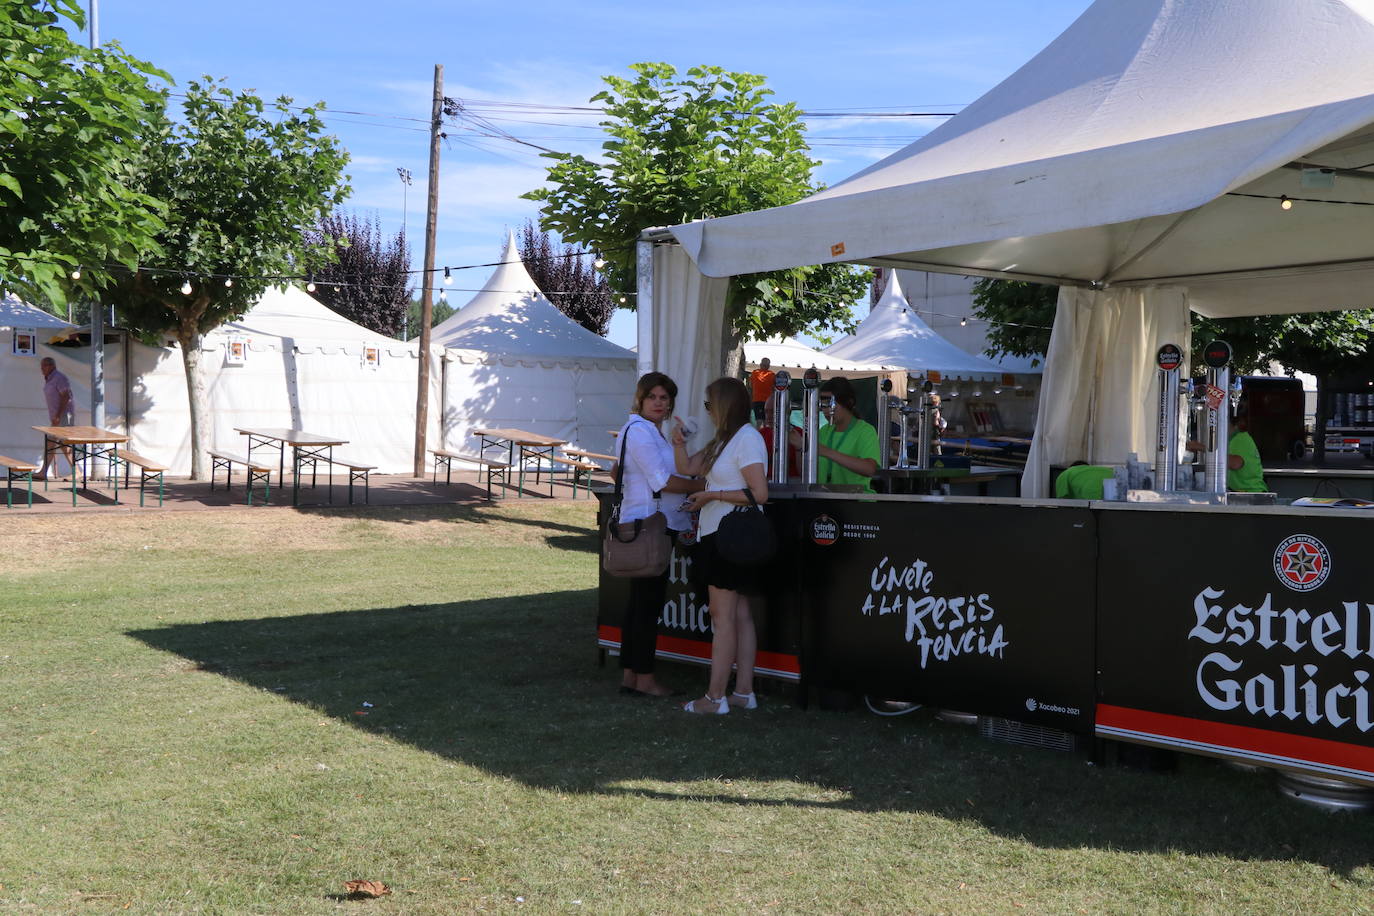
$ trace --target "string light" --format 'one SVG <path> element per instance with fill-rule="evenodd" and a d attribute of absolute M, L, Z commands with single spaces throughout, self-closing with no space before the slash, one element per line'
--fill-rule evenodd
<path fill-rule="evenodd" d="M 439 301 L 442 303 L 447 303 L 447 289 L 440 289 Z"/>
<path fill-rule="evenodd" d="M 959 323 L 962 328 L 967 325 L 967 317 L 961 317 Z"/>
<path fill-rule="evenodd" d="M 444 269 L 444 284 L 447 286 L 451 286 L 453 281 L 451 274 L 451 268 L 447 266 Z"/>
<path fill-rule="evenodd" d="M 179 289 L 183 295 L 191 295 L 193 291 L 192 283 L 187 278 Z"/>
<path fill-rule="evenodd" d="M 1285 195 L 1280 196 L 1280 205 L 1283 210 L 1291 210 L 1294 202 Z"/>
<path fill-rule="evenodd" d="M 226 278 L 224 281 L 224 286 L 227 288 L 232 288 L 233 284 L 233 278 Z"/>
<path fill-rule="evenodd" d="M 605 267 L 606 262 L 603 258 L 597 257 L 593 263 L 594 268 L 599 270 Z"/>
<path fill-rule="evenodd" d="M 618 298 L 619 303 L 623 304 L 627 302 L 627 298 L 623 295 Z"/>
<path fill-rule="evenodd" d="M 312 293 L 316 291 L 316 285 L 313 278 L 313 273 L 308 276 L 306 287 L 306 291 Z"/>
<path fill-rule="evenodd" d="M 71 272 L 70 276 L 73 281 L 77 281 L 81 279 L 82 273 L 81 268 L 79 265 Z"/>

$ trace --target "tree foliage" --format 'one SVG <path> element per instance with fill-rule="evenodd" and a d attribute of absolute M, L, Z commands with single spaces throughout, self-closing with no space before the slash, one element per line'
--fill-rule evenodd
<path fill-rule="evenodd" d="M 132 163 L 162 108 L 161 94 L 149 85 L 149 77 L 167 78 L 162 72 L 123 53 L 116 44 L 92 51 L 72 41 L 61 25 L 64 19 L 80 27 L 85 20 L 75 0 L 0 0 L 0 284 L 61 307 L 74 290 L 90 291 L 105 283 L 107 264 L 135 265 L 143 253 L 156 250 L 162 206 L 157 198 L 131 183 Z M 79 282 L 70 278 L 76 267 L 82 268 Z"/>
<path fill-rule="evenodd" d="M 565 243 L 560 247 L 555 245 L 548 232 L 538 230 L 528 219 L 516 237 L 520 256 L 526 269 L 541 291 L 561 312 L 587 329 L 601 336 L 606 334 L 616 305 L 610 287 L 581 248 Z"/>
<path fill-rule="evenodd" d="M 1367 352 L 1374 329 L 1374 310 L 1349 310 L 1341 311 L 1215 319 L 1192 314 L 1189 346 L 1197 353 L 1209 342 L 1220 337 L 1232 345 L 1234 369 L 1245 374 L 1265 372 L 1272 361 L 1288 368 L 1320 376 L 1336 371 Z M 1006 354 L 1021 357 L 1043 356 L 1047 350 L 1056 311 L 1058 287 L 1015 281 L 980 279 L 973 286 L 975 316 L 988 321 L 988 355 L 995 357 Z"/>
<path fill-rule="evenodd" d="M 315 229 L 306 234 L 308 242 L 317 248 L 333 250 L 335 260 L 320 267 L 315 273 L 317 288 L 315 296 L 332 309 L 352 321 L 386 336 L 398 336 L 401 332 L 412 292 L 409 273 L 410 255 L 404 232 L 388 237 L 383 234 L 376 216 L 370 222 L 356 214 L 336 210 L 323 217 Z"/>
<path fill-rule="evenodd" d="M 632 293 L 636 287 L 634 242 L 643 229 L 785 205 L 819 190 L 810 176 L 818 163 L 809 156 L 798 108 L 793 103 L 775 103 L 763 77 L 710 66 L 693 67 L 682 74 L 664 62 L 631 65 L 632 77 L 604 76 L 607 88 L 590 99 L 604 106 L 603 128 L 609 136 L 600 162 L 577 154 L 549 153 L 548 186 L 524 195 L 542 203 L 540 227 L 598 252 L 606 262 L 606 280 L 618 293 Z M 865 293 L 869 272 L 844 265 L 827 265 L 734 277 L 727 306 L 729 329 L 742 334 L 795 333 L 813 325 L 846 330 L 854 324 L 849 305 Z"/>
<path fill-rule="evenodd" d="M 144 256 L 136 269 L 117 277 L 105 294 L 130 329 L 148 336 L 170 331 L 178 339 L 186 366 L 191 408 L 193 478 L 202 477 L 204 400 L 198 373 L 200 335 L 242 315 L 272 284 L 303 275 L 333 259 L 332 249 L 309 243 L 302 228 L 316 225 L 349 189 L 342 171 L 348 157 L 333 137 L 323 135 L 322 105 L 294 108 L 284 96 L 269 106 L 249 90 L 238 94 L 211 81 L 189 83 L 179 122 L 164 116 L 151 137 L 132 185 L 136 191 L 167 202 L 164 227 L 156 234 L 157 252 Z"/>

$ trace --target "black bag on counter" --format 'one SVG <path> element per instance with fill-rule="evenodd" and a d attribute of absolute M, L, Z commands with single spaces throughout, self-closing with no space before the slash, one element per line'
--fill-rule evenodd
<path fill-rule="evenodd" d="M 727 560 L 741 566 L 756 566 L 767 562 L 775 556 L 777 551 L 777 540 L 772 524 L 747 487 L 742 490 L 750 505 L 737 507 L 721 519 L 716 533 L 718 553 Z"/>

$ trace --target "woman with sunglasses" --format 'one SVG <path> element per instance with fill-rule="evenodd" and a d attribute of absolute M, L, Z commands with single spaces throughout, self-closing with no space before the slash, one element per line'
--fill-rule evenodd
<path fill-rule="evenodd" d="M 672 438 L 677 473 L 706 478 L 705 489 L 691 495 L 686 503 L 691 510 L 700 510 L 698 544 L 693 556 L 693 566 L 707 584 L 713 632 L 710 679 L 706 695 L 683 706 L 687 713 L 725 715 L 733 707 L 751 709 L 758 707 L 753 684 L 757 637 L 747 595 L 759 591 L 757 570 L 739 565 L 720 551 L 716 533 L 723 517 L 738 506 L 747 505 L 746 487 L 760 506 L 768 499 L 766 472 L 767 454 L 761 434 L 749 421 L 751 402 L 744 383 L 736 378 L 719 378 L 707 387 L 705 407 L 715 426 L 715 434 L 703 450 L 689 457 L 680 420 L 674 427 Z M 734 691 L 726 696 L 732 667 L 736 673 Z"/>

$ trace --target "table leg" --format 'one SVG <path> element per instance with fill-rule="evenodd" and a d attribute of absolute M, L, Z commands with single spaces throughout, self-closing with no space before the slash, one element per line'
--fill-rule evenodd
<path fill-rule="evenodd" d="M 327 473 L 327 502 L 332 505 L 332 446 L 327 446 L 325 450 L 326 451 Z"/>
<path fill-rule="evenodd" d="M 293 506 L 299 506 L 299 493 L 300 475 L 299 473 L 301 457 L 299 448 L 293 446 L 293 481 L 292 502 Z"/>

